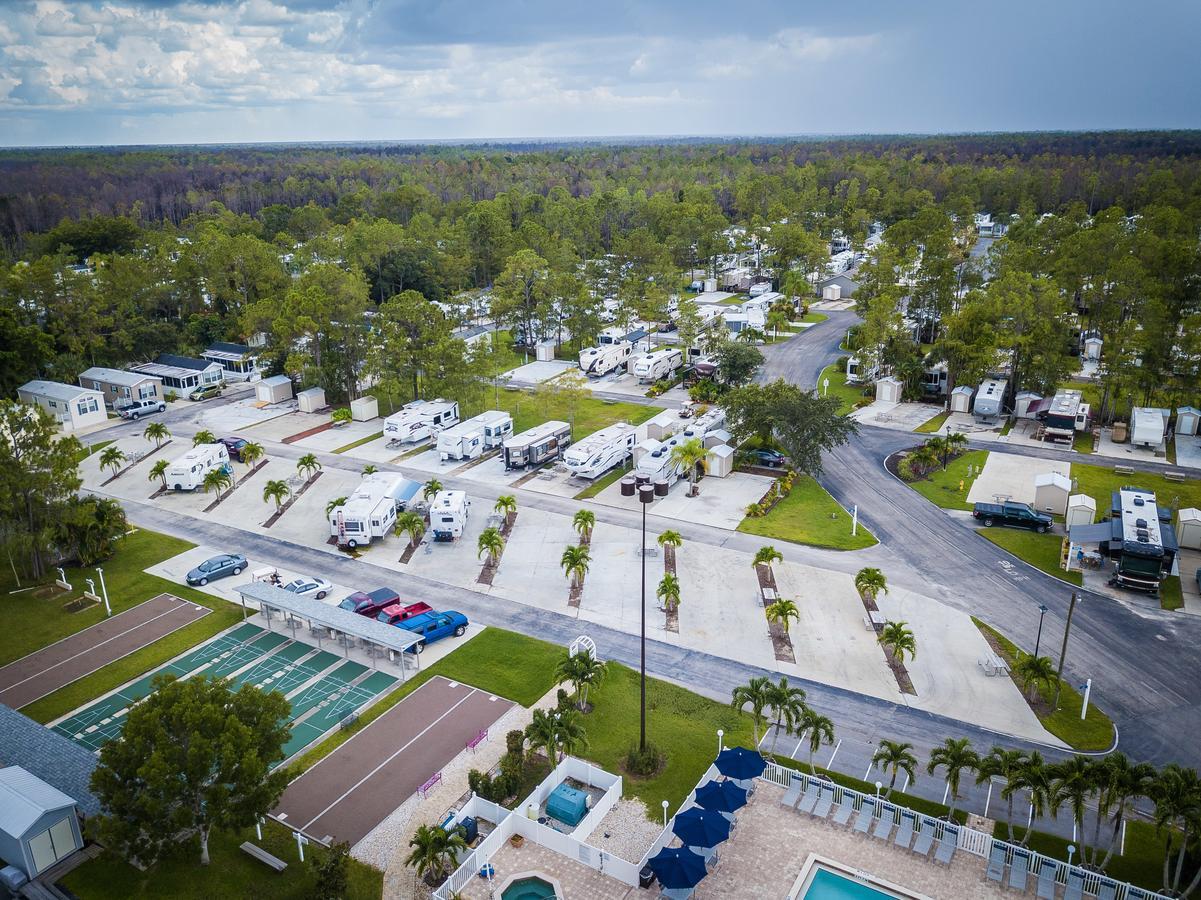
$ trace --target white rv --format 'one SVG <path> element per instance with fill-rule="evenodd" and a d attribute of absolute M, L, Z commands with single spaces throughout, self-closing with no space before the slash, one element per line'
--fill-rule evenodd
<path fill-rule="evenodd" d="M 464 491 L 439 491 L 430 507 L 430 529 L 435 542 L 448 542 L 462 536 L 465 529 L 470 507 Z"/>
<path fill-rule="evenodd" d="M 856 384 L 866 382 L 874 378 L 879 370 L 878 366 L 870 366 L 866 365 L 856 356 L 851 356 L 847 358 L 846 369 L 846 382 L 849 384 Z"/>
<path fill-rule="evenodd" d="M 193 491 L 203 486 L 206 473 L 216 469 L 223 469 L 227 472 L 232 472 L 227 449 L 224 444 L 202 444 L 195 447 L 171 463 L 166 472 L 167 486 L 173 491 Z"/>
<path fill-rule="evenodd" d="M 384 425 L 384 435 L 389 443 L 411 443 L 427 439 L 439 432 L 458 423 L 460 418 L 458 402 L 437 399 L 432 401 L 415 401 L 404 406 L 401 410 L 386 419 Z"/>
<path fill-rule="evenodd" d="M 671 459 L 672 453 L 676 446 L 689 439 L 681 432 L 672 435 L 662 442 L 650 437 L 638 445 L 643 451 L 635 467 L 634 472 L 636 476 L 645 476 L 653 481 L 664 478 L 671 482 L 678 480 L 684 473 Z"/>
<path fill-rule="evenodd" d="M 669 375 L 683 364 L 683 355 L 681 350 L 673 348 L 663 348 L 645 354 L 633 360 L 629 365 L 629 371 L 643 383 L 653 382 Z"/>
<path fill-rule="evenodd" d="M 390 534 L 395 523 L 398 509 L 403 509 L 421 487 L 419 483 L 395 474 L 378 472 L 364 476 L 359 486 L 343 505 L 333 509 L 329 515 L 330 535 L 337 538 L 338 545 L 351 548 L 368 545 L 376 538 L 383 538 Z"/>
<path fill-rule="evenodd" d="M 704 439 L 707 434 L 723 427 L 726 421 L 726 415 L 723 409 L 719 407 L 711 407 L 708 411 L 695 419 L 685 427 L 682 434 L 684 439 L 697 438 Z"/>
<path fill-rule="evenodd" d="M 980 385 L 977 391 L 973 406 L 973 413 L 976 418 L 988 419 L 1000 416 L 1002 412 L 1002 406 L 1007 383 L 1004 379 L 986 379 Z"/>
<path fill-rule="evenodd" d="M 584 438 L 569 448 L 563 455 L 564 463 L 572 474 L 583 478 L 592 479 L 623 463 L 631 454 L 635 444 L 637 428 L 627 423 L 616 423 Z"/>
<path fill-rule="evenodd" d="M 437 450 L 442 461 L 462 459 L 466 460 L 477 459 L 484 451 L 500 446 L 505 438 L 513 432 L 513 419 L 509 413 L 501 411 L 488 411 L 453 426 L 439 433 L 437 439 Z"/>
<path fill-rule="evenodd" d="M 567 423 L 559 421 L 549 421 L 508 438 L 503 443 L 503 455 L 506 470 L 538 465 L 557 458 L 571 443 L 571 426 Z"/>
<path fill-rule="evenodd" d="M 1136 446 L 1140 446 L 1154 449 L 1159 447 L 1164 441 L 1167 418 L 1167 411 L 1162 409 L 1146 407 L 1140 407 L 1132 409 L 1131 428 L 1131 443 Z"/>
<path fill-rule="evenodd" d="M 586 348 L 580 352 L 578 368 L 587 376 L 598 377 L 602 376 L 626 366 L 633 352 L 633 344 L 623 341 L 618 343 L 602 344 L 596 347 Z"/>

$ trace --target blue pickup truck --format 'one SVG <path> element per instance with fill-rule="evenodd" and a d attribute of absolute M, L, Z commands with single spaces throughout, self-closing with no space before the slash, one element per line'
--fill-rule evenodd
<path fill-rule="evenodd" d="M 398 627 L 405 629 L 420 635 L 422 639 L 414 648 L 420 654 L 426 645 L 452 635 L 458 637 L 464 634 L 469 623 L 467 617 L 454 610 L 442 612 L 434 611 L 423 613 L 397 623 Z"/>
<path fill-rule="evenodd" d="M 1030 504 L 1008 501 L 1003 503 L 975 503 L 973 510 L 973 517 L 981 521 L 987 527 L 998 525 L 1031 529 L 1039 533 L 1049 532 L 1053 521 L 1051 516 L 1037 511 Z"/>

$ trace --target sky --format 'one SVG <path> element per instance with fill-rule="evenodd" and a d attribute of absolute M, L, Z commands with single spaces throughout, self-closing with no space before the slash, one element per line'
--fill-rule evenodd
<path fill-rule="evenodd" d="M 792 2 L 685 0 L 170 0 L 0 0 L 0 146 L 309 141 L 404 140 L 661 135 L 787 135 L 1201 127 L 1201 4 L 1191 0 L 1060 0 Z"/>

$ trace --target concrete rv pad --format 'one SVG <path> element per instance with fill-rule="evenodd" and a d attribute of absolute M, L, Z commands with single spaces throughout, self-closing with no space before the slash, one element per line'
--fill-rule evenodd
<path fill-rule="evenodd" d="M 967 503 L 984 502 L 997 502 L 997 497 L 1002 496 L 1017 502 L 1033 504 L 1035 497 L 1034 480 L 1038 475 L 1054 472 L 1070 477 L 1070 463 L 1064 461 L 1022 456 L 994 451 L 989 455 L 981 473 L 974 479 L 967 497 Z"/>

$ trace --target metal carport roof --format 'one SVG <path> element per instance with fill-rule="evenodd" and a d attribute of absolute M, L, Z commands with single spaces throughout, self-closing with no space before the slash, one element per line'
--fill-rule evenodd
<path fill-rule="evenodd" d="M 1090 524 L 1079 524 L 1071 526 L 1069 532 L 1070 540 L 1077 543 L 1097 543 L 1110 540 L 1113 536 L 1113 529 L 1109 520 L 1100 523 Z"/>

